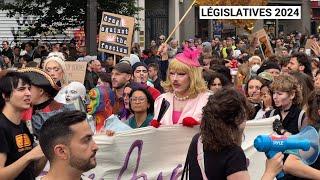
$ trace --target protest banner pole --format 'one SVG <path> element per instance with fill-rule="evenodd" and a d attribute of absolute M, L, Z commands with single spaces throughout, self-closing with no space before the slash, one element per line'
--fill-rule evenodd
<path fill-rule="evenodd" d="M 177 29 L 180 25 L 187 15 L 191 10 L 193 6 L 196 2 L 198 0 L 194 0 L 183 16 L 178 23 L 174 28 L 164 43 L 167 44 L 169 40 L 173 35 Z"/>
<path fill-rule="evenodd" d="M 116 63 L 116 56 L 117 55 L 113 54 L 114 56 L 114 60 L 113 64 L 115 67 Z"/>

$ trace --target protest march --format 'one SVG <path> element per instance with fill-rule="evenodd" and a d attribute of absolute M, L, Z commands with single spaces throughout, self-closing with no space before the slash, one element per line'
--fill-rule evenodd
<path fill-rule="evenodd" d="M 140 8 L 141 3 L 120 2 L 107 5 L 99 1 L 93 12 L 99 15 L 100 22 L 84 25 L 72 39 L 65 33 L 76 29 L 63 29 L 66 39 L 59 41 L 44 40 L 41 33 L 27 35 L 25 39 L 16 37 L 12 40 L 0 37 L 0 150 L 0 180 L 74 180 L 78 179 L 105 180 L 188 180 L 243 180 L 256 179 L 267 180 L 320 179 L 319 137 L 320 117 L 320 31 L 320 27 L 309 32 L 306 28 L 302 31 L 300 27 L 293 31 L 281 25 L 284 21 L 299 25 L 303 23 L 307 6 L 315 15 L 320 6 L 318 2 L 311 1 L 300 3 L 279 3 L 261 0 L 244 2 L 228 1 L 193 0 L 189 4 L 181 0 L 174 5 L 170 2 L 168 6 L 170 12 L 184 6 L 173 23 L 168 21 L 170 28 L 163 30 L 161 22 L 150 20 L 150 13 L 161 14 L 160 9 L 152 5 L 156 12 L 149 11 L 151 2 L 145 2 L 147 10 Z M 197 23 L 209 22 L 208 28 L 200 25 L 196 28 L 197 33 L 185 36 L 185 32 L 194 32 L 186 27 L 195 15 Z M 49 21 L 41 21 L 41 16 L 33 16 L 36 20 L 31 28 L 38 28 L 38 23 L 43 23 L 42 30 Z M 139 31 L 140 12 L 145 12 L 145 26 Z M 88 1 L 87 11 L 82 18 L 90 16 L 92 1 Z M 10 5 L 3 1 L 4 5 L 0 10 L 12 10 Z M 138 13 L 129 14 L 124 11 L 134 7 Z M 270 23 L 260 28 L 258 20 Z M 233 32 L 226 31 L 229 25 L 237 29 Z M 65 5 L 71 6 L 74 2 L 67 1 Z M 55 12 L 62 16 L 64 9 Z M 113 10 L 104 7 L 121 7 Z M 61 21 L 68 19 L 69 23 L 77 16 Z M 206 33 L 199 33 L 207 28 Z"/>

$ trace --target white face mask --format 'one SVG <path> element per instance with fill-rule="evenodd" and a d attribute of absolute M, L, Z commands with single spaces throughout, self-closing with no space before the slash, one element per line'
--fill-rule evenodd
<path fill-rule="evenodd" d="M 65 92 L 65 99 L 67 104 L 72 103 L 79 97 L 81 97 L 82 100 L 84 100 L 86 94 L 86 90 L 83 84 L 82 84 L 78 82 L 71 82 L 67 87 L 66 85 Z"/>
<path fill-rule="evenodd" d="M 260 67 L 260 65 L 256 64 L 252 66 L 251 69 L 251 73 L 252 73 L 256 74 L 258 70 Z"/>
<path fill-rule="evenodd" d="M 85 101 L 86 95 L 86 90 L 83 84 L 82 84 L 78 82 L 71 82 L 71 83 L 59 91 L 58 95 L 54 98 L 57 102 L 65 104 L 69 104 L 74 102 L 77 98 L 81 97 L 82 100 Z"/>

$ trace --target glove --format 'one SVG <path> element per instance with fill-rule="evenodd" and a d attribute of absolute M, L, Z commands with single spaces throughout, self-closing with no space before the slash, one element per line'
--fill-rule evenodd
<path fill-rule="evenodd" d="M 281 121 L 279 119 L 275 119 L 273 123 L 273 129 L 277 134 L 282 135 L 284 134 L 280 131 L 284 130 L 284 128 Z"/>
<path fill-rule="evenodd" d="M 191 117 L 185 117 L 183 120 L 182 124 L 184 125 L 182 126 L 192 127 L 196 125 L 197 125 L 201 124 L 193 118 Z"/>
<path fill-rule="evenodd" d="M 150 123 L 150 125 L 156 128 L 157 128 L 162 124 L 159 122 L 155 119 L 153 119 Z"/>

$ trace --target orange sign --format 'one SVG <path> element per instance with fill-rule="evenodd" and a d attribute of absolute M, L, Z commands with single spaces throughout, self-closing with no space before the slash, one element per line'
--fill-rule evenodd
<path fill-rule="evenodd" d="M 16 144 L 19 150 L 18 151 L 28 150 L 26 149 L 29 148 L 31 149 L 32 147 L 31 141 L 28 135 L 24 133 L 25 134 L 20 134 L 15 136 Z"/>

